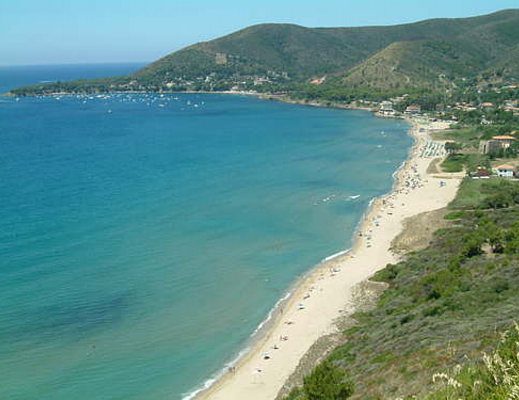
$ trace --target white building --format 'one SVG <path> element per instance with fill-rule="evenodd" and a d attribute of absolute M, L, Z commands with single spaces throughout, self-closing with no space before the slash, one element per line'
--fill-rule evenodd
<path fill-rule="evenodd" d="M 406 114 L 414 114 L 412 115 L 420 114 L 421 112 L 421 107 L 420 105 L 412 104 L 407 107 L 405 111 Z"/>
<path fill-rule="evenodd" d="M 498 166 L 495 169 L 496 174 L 500 177 L 511 178 L 515 177 L 514 176 L 514 170 L 515 170 L 513 166 L 505 164 Z"/>
<path fill-rule="evenodd" d="M 394 109 L 393 108 L 393 103 L 390 101 L 382 101 L 380 104 L 380 106 L 379 113 L 383 115 L 394 115 L 395 113 Z"/>

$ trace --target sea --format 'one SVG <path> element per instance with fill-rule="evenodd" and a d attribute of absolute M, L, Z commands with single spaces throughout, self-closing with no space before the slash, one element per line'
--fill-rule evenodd
<path fill-rule="evenodd" d="M 209 94 L 140 94 L 0 98 L 0 398 L 9 400 L 186 399 L 214 378 L 251 343 L 257 330 L 279 299 L 284 297 L 296 281 L 326 257 L 350 248 L 356 227 L 372 199 L 391 191 L 394 173 L 406 158 L 412 144 L 405 121 L 378 118 L 367 112 L 300 106 L 239 95 Z M 0 67 L 0 92 L 31 83 L 126 74 L 140 68 L 141 64 Z"/>

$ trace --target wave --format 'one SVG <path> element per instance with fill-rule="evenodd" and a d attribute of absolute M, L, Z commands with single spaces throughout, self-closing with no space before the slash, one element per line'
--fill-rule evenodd
<path fill-rule="evenodd" d="M 272 308 L 267 315 L 267 316 L 258 326 L 249 337 L 253 338 L 265 327 L 267 323 L 271 320 L 275 313 L 284 302 L 289 299 L 292 293 L 292 291 L 288 291 L 283 297 L 278 300 Z"/>
<path fill-rule="evenodd" d="M 341 256 L 346 254 L 351 251 L 351 248 L 333 254 L 321 260 L 321 263 L 327 262 Z"/>

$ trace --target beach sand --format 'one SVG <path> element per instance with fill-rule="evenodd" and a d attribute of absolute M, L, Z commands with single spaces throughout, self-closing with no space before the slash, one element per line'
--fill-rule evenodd
<path fill-rule="evenodd" d="M 412 126 L 410 133 L 416 141 L 408 159 L 396 175 L 395 184 L 391 193 L 374 201 L 361 222 L 352 248 L 349 252 L 323 262 L 297 284 L 287 302 L 281 306 L 265 332 L 258 338 L 244 357 L 208 389 L 198 394 L 196 399 L 225 400 L 273 400 L 298 365 L 303 356 L 318 339 L 337 330 L 336 321 L 354 312 L 353 300 L 354 288 L 388 264 L 397 262 L 400 257 L 391 251 L 391 242 L 402 231 L 404 220 L 417 214 L 445 207 L 455 196 L 463 174 L 428 174 L 428 167 L 433 160 L 443 156 L 443 143 L 431 141 L 429 134 L 432 130 L 446 129 L 448 125 L 442 122 L 430 122 L 416 119 L 410 120 Z"/>

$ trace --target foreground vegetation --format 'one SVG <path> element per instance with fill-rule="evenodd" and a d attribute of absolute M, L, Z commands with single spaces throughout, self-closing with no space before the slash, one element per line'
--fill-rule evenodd
<path fill-rule="evenodd" d="M 358 324 L 343 333 L 343 344 L 337 348 L 306 378 L 302 387 L 294 390 L 286 399 L 295 400 L 381 399 L 411 398 L 428 399 L 490 399 L 501 400 L 517 398 L 519 367 L 517 356 L 518 331 L 512 326 L 519 315 L 519 231 L 519 184 L 504 180 L 473 180 L 466 178 L 446 217 L 451 222 L 449 227 L 437 231 L 430 245 L 425 249 L 409 254 L 405 260 L 395 265 L 389 265 L 372 279 L 388 284 L 373 310 L 353 315 Z M 483 356 L 483 351 L 491 356 Z"/>
<path fill-rule="evenodd" d="M 490 354 L 485 354 L 472 365 L 463 367 L 457 366 L 447 373 L 438 373 L 433 376 L 433 383 L 437 383 L 441 387 L 426 397 L 426 400 L 462 399 L 467 400 L 510 400 L 517 399 L 519 395 L 519 326 L 515 324 L 512 328 L 503 333 L 494 351 Z"/>

